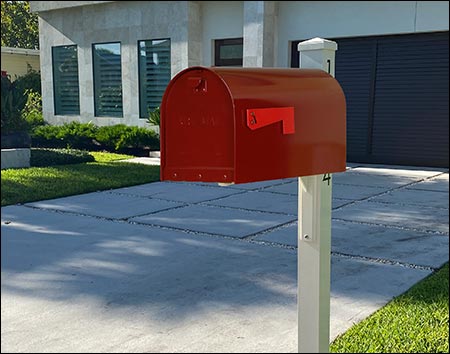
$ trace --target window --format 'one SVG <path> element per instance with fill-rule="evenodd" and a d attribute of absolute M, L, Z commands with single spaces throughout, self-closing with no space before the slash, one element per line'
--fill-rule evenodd
<path fill-rule="evenodd" d="M 123 117 L 122 88 L 121 53 L 120 43 L 106 43 L 102 44 L 93 44 L 93 61 L 94 83 L 94 92 L 95 116 L 100 117 L 108 116 L 109 117 Z"/>
<path fill-rule="evenodd" d="M 147 40 L 138 42 L 139 58 L 139 78 L 140 100 L 140 118 L 148 118 L 150 111 L 160 106 L 163 94 L 171 78 L 170 43 L 170 39 L 162 39 L 160 40 Z"/>
<path fill-rule="evenodd" d="M 243 38 L 236 38 L 234 39 L 224 39 L 215 41 L 215 66 L 243 66 Z"/>
<path fill-rule="evenodd" d="M 54 107 L 55 115 L 80 115 L 79 96 L 79 85 L 78 70 L 77 49 L 77 45 L 70 45 L 68 46 L 60 46 L 52 48 L 53 74 Z"/>

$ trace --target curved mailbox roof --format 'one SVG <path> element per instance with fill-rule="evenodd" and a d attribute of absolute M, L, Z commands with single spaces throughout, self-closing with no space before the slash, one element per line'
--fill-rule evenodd
<path fill-rule="evenodd" d="M 205 67 L 192 67 L 182 71 L 172 79 L 165 92 L 161 107 L 161 149 L 162 179 L 231 182 L 238 183 L 344 171 L 346 154 L 345 98 L 339 83 L 325 71 L 312 69 Z"/>

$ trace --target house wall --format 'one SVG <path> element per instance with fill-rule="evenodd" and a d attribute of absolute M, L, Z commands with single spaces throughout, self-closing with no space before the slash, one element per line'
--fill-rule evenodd
<path fill-rule="evenodd" d="M 39 71 L 40 69 L 40 58 L 38 54 L 21 54 L 15 53 L 8 51 L 4 52 L 2 47 L 1 58 L 1 70 L 6 72 L 10 76 L 11 80 L 15 80 L 17 77 L 25 75 L 28 71 L 28 66 L 31 66 L 32 70 Z"/>
<path fill-rule="evenodd" d="M 203 59 L 202 64 L 206 66 L 210 66 L 214 65 L 214 40 L 236 38 L 243 37 L 244 44 L 243 57 L 243 65 L 247 67 L 253 67 L 272 66 L 275 60 L 274 55 L 274 44 L 276 41 L 276 32 L 274 31 L 276 19 L 276 1 L 201 1 Z"/>
<path fill-rule="evenodd" d="M 276 10 L 277 6 L 276 1 L 245 1 L 244 8 L 244 41 L 243 66 L 248 67 L 273 67 L 275 62 L 274 53 L 274 47 L 276 36 Z"/>
<path fill-rule="evenodd" d="M 420 32 L 449 30 L 449 1 L 280 1 L 278 5 L 278 29 L 277 66 L 284 67 L 290 67 L 290 41 L 307 39 L 315 37 L 329 38 L 412 33 Z"/>
<path fill-rule="evenodd" d="M 214 40 L 219 39 L 234 38 L 243 37 L 243 15 L 244 11 L 243 6 L 243 1 L 201 1 L 202 19 L 203 26 L 202 31 L 203 57 L 203 65 L 208 66 L 214 65 L 214 60 L 213 47 Z"/>
<path fill-rule="evenodd" d="M 201 60 L 201 46 L 200 6 L 197 2 L 174 1 L 165 1 L 106 2 L 95 6 L 84 6 L 39 12 L 41 64 L 44 118 L 55 125 L 75 120 L 102 125 L 124 124 L 146 126 L 146 119 L 139 119 L 138 53 L 137 40 L 171 38 L 171 66 L 172 76 L 190 65 L 199 65 Z M 94 117 L 94 104 L 92 54 L 92 43 L 121 42 L 123 105 L 123 118 Z M 78 48 L 79 80 L 80 90 L 80 116 L 54 116 L 54 107 L 52 64 L 52 46 L 76 44 Z"/>
<path fill-rule="evenodd" d="M 199 65 L 210 66 L 214 64 L 213 41 L 217 39 L 244 37 L 243 66 L 267 66 L 290 67 L 291 41 L 316 37 L 331 38 L 391 34 L 397 34 L 449 30 L 448 7 L 448 1 L 366 1 L 362 2 L 346 1 L 146 1 L 126 1 L 50 2 L 32 1 L 30 7 L 40 15 L 40 42 L 44 116 L 47 121 L 58 124 L 74 120 L 85 122 L 91 121 L 100 126 L 121 123 L 146 126 L 145 119 L 139 119 L 139 98 L 137 40 L 171 38 L 172 76 L 188 66 Z M 123 118 L 94 117 L 92 58 L 92 43 L 120 41 L 122 52 Z M 51 47 L 68 44 L 78 44 L 80 95 L 80 116 L 54 116 Z"/>
<path fill-rule="evenodd" d="M 53 10 L 65 8 L 77 7 L 82 6 L 91 5 L 95 5 L 103 3 L 114 2 L 112 1 L 31 1 L 30 3 L 31 11 L 37 12 Z"/>

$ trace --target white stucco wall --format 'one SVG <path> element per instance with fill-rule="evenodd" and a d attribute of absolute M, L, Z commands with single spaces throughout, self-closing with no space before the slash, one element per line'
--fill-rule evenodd
<path fill-rule="evenodd" d="M 53 123 L 60 124 L 75 120 L 86 122 L 91 121 L 98 125 L 125 124 L 146 126 L 145 119 L 139 119 L 139 93 L 137 40 L 171 38 L 172 76 L 190 65 L 198 65 L 201 59 L 201 50 L 189 50 L 188 35 L 198 38 L 201 34 L 198 22 L 187 18 L 199 18 L 199 6 L 183 1 L 150 1 L 146 2 L 134 1 L 122 2 L 108 2 L 103 4 L 92 6 L 68 8 L 39 13 L 41 62 L 44 119 Z M 94 102 L 92 56 L 92 43 L 120 42 L 122 59 L 123 118 L 94 117 Z M 80 116 L 54 116 L 52 61 L 51 51 L 53 46 L 69 45 L 78 44 L 78 53 L 80 96 Z M 190 43 L 199 47 L 202 42 L 191 37 Z"/>
<path fill-rule="evenodd" d="M 449 29 L 449 3 L 445 1 L 268 1 L 103 1 L 70 2 L 78 6 L 67 8 L 64 2 L 43 2 L 33 1 L 32 6 L 40 14 L 40 47 L 44 118 L 53 123 L 62 123 L 74 120 L 91 121 L 99 125 L 120 124 L 145 125 L 145 119 L 139 119 L 139 98 L 137 40 L 171 38 L 172 76 L 188 66 L 197 65 L 210 66 L 214 64 L 213 53 L 213 40 L 218 39 L 244 37 L 244 63 L 248 66 L 290 66 L 290 41 L 319 37 L 330 38 L 440 31 Z M 94 118 L 94 109 L 92 67 L 92 43 L 121 42 L 124 118 Z M 51 47 L 69 44 L 78 44 L 81 113 L 79 117 L 67 116 L 54 116 Z M 83 3 L 91 6 L 79 6 Z M 56 10 L 51 10 L 54 3 Z"/>
<path fill-rule="evenodd" d="M 418 32 L 427 31 L 432 31 L 449 30 L 449 1 L 417 1 L 417 9 L 416 26 L 415 30 Z"/>
<path fill-rule="evenodd" d="M 32 12 L 36 12 L 52 10 L 65 8 L 100 4 L 103 3 L 112 2 L 114 1 L 30 1 L 30 8 Z"/>
<path fill-rule="evenodd" d="M 201 1 L 202 27 L 203 66 L 210 66 L 214 64 L 213 49 L 213 41 L 216 39 L 235 38 L 243 36 L 243 1 Z"/>
<path fill-rule="evenodd" d="M 431 31 L 441 31 L 449 29 L 449 1 L 279 1 L 278 6 L 278 47 L 277 52 L 278 66 L 285 67 L 290 65 L 290 41 L 306 39 L 317 37 L 330 38 L 411 33 Z"/>

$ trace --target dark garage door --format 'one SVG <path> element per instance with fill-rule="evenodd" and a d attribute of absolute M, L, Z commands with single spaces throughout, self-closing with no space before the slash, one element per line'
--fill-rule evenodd
<path fill-rule="evenodd" d="M 441 33 L 332 39 L 338 43 L 336 55 L 336 77 L 344 90 L 347 102 L 347 161 L 358 162 L 449 167 L 449 34 Z M 292 46 L 292 67 L 298 67 L 297 41 Z"/>

